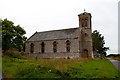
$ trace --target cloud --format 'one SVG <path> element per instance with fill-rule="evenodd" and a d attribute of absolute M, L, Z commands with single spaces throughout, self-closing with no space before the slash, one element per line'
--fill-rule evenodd
<path fill-rule="evenodd" d="M 24 28 L 27 32 L 26 36 L 29 37 L 35 32 L 38 31 L 44 31 L 60 29 L 76 27 L 78 27 L 78 17 L 77 15 L 83 12 L 85 8 L 88 13 L 89 11 L 92 15 L 92 28 L 93 30 L 97 29 L 105 38 L 105 41 L 106 45 L 104 46 L 109 46 L 111 50 L 108 53 L 117 52 L 118 48 L 118 8 L 118 0 L 2 0 L 0 3 L 0 5 L 3 7 L 0 7 L 1 14 L 0 15 L 2 19 L 7 18 L 15 23 L 16 25 L 19 24 Z"/>

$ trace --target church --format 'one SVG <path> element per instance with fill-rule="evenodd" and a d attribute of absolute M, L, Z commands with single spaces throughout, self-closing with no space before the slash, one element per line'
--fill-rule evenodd
<path fill-rule="evenodd" d="M 75 28 L 64 29 L 58 30 L 47 31 L 41 32 L 35 32 L 31 37 L 26 40 L 25 45 L 25 56 L 29 58 L 63 58 L 68 57 L 77 58 L 81 57 L 79 58 L 93 58 L 92 39 L 91 35 L 92 33 L 91 14 L 86 12 L 84 12 L 78 15 L 79 21 L 79 27 Z"/>

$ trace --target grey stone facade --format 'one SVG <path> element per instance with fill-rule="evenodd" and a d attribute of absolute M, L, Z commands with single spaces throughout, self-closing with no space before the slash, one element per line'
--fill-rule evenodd
<path fill-rule="evenodd" d="M 74 57 L 93 57 L 92 44 L 91 32 L 92 33 L 91 27 L 92 29 L 91 24 L 91 14 L 89 13 L 83 12 L 85 13 L 83 13 L 79 15 L 78 14 L 79 20 L 79 26 L 78 28 L 74 28 L 68 29 L 58 30 L 42 32 L 35 32 L 25 43 L 25 56 L 29 58 L 57 58 Z M 55 41 L 55 45 L 54 43 Z M 42 44 L 43 43 L 45 44 Z"/>

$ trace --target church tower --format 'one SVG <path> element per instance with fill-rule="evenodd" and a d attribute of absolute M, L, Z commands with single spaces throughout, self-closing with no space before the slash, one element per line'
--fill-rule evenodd
<path fill-rule="evenodd" d="M 91 14 L 86 12 L 85 12 L 83 13 L 82 13 L 78 15 L 79 19 L 79 28 L 80 32 L 79 35 L 79 51 L 80 57 L 84 57 L 85 58 L 89 57 L 93 57 L 93 50 L 92 46 L 93 48 L 92 43 L 92 32 L 91 19 Z"/>

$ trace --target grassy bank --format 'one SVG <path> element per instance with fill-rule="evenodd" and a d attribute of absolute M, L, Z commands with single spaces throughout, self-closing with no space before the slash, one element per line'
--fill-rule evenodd
<path fill-rule="evenodd" d="M 3 72 L 7 78 L 119 78 L 120 74 L 120 72 L 116 69 L 114 65 L 106 59 L 93 59 L 95 60 L 89 59 L 24 59 L 26 58 L 22 59 L 12 58 L 6 56 L 2 58 L 2 67 Z"/>
<path fill-rule="evenodd" d="M 110 58 L 120 61 L 120 56 L 116 56 L 118 57 L 110 57 Z"/>

